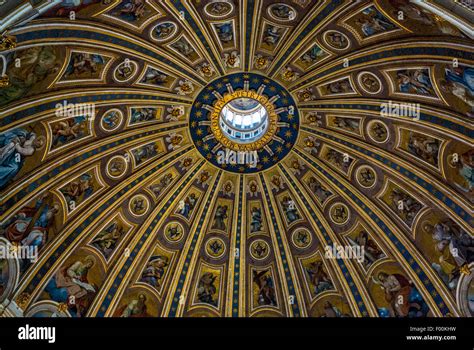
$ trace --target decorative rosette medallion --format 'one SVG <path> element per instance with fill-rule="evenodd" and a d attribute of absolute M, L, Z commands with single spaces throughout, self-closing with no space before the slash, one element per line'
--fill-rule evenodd
<path fill-rule="evenodd" d="M 204 88 L 197 97 L 191 110 L 189 127 L 192 139 L 199 152 L 209 161 L 216 166 L 225 170 L 238 173 L 255 173 L 272 167 L 288 154 L 296 142 L 299 129 L 299 116 L 295 101 L 286 89 L 279 84 L 265 77 L 251 73 L 236 73 L 217 79 Z"/>

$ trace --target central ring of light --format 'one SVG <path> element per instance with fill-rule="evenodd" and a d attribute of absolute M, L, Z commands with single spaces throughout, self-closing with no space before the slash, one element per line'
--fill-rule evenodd
<path fill-rule="evenodd" d="M 227 103 L 222 109 L 220 113 L 219 125 L 224 134 L 233 141 L 240 143 L 250 143 L 262 138 L 268 127 L 268 112 L 262 104 L 256 100 L 245 97 L 241 97 L 233 100 Z"/>
<path fill-rule="evenodd" d="M 211 129 L 217 141 L 221 143 L 223 146 L 236 151 L 249 151 L 261 149 L 272 139 L 278 128 L 277 124 L 278 120 L 273 103 L 266 97 L 254 91 L 239 90 L 232 93 L 226 94 L 215 103 L 211 117 Z"/>

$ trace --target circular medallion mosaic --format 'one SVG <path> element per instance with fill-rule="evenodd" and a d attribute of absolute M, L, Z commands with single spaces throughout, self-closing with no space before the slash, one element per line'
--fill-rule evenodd
<path fill-rule="evenodd" d="M 250 254 L 254 259 L 259 260 L 263 260 L 267 258 L 269 256 L 270 252 L 270 248 L 267 242 L 261 239 L 256 239 L 258 240 L 253 241 L 250 246 Z"/>
<path fill-rule="evenodd" d="M 216 259 L 221 257 L 225 254 L 226 246 L 223 240 L 215 237 L 210 239 L 206 242 L 205 249 L 206 253 L 211 257 Z"/>
<path fill-rule="evenodd" d="M 225 170 L 238 173 L 254 173 L 270 168 L 283 159 L 290 151 L 296 142 L 299 129 L 299 114 L 294 99 L 283 86 L 265 77 L 251 73 L 236 73 L 217 79 L 204 88 L 197 97 L 192 107 L 189 126 L 192 139 L 199 152 L 209 161 L 216 166 Z"/>

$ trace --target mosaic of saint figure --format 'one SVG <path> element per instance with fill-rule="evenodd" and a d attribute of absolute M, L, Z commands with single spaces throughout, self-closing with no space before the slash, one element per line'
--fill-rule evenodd
<path fill-rule="evenodd" d="M 386 17 L 374 6 L 371 6 L 362 11 L 364 16 L 362 16 L 356 20 L 356 24 L 361 28 L 361 30 L 365 37 L 370 37 L 377 34 L 392 30 L 396 28 L 394 24 Z"/>
<path fill-rule="evenodd" d="M 145 84 L 149 84 L 159 86 L 165 86 L 169 79 L 168 75 L 156 69 L 149 67 L 146 72 L 141 81 L 140 82 Z"/>
<path fill-rule="evenodd" d="M 324 304 L 324 313 L 321 317 L 335 318 L 346 317 L 351 317 L 351 315 L 350 314 L 344 313 L 335 305 L 333 305 L 330 301 L 326 301 Z"/>
<path fill-rule="evenodd" d="M 442 90 L 456 97 L 460 101 L 461 101 L 467 105 L 466 113 L 470 118 L 474 117 L 474 68 L 470 67 L 463 67 L 459 66 L 456 68 L 449 67 L 445 69 L 445 75 L 444 79 L 440 80 L 440 86 Z"/>
<path fill-rule="evenodd" d="M 150 317 L 147 311 L 147 307 L 146 305 L 147 299 L 146 294 L 140 293 L 137 298 L 132 299 L 129 303 L 119 308 L 117 312 L 117 316 L 122 317 L 129 317 L 133 318 L 144 317 Z"/>
<path fill-rule="evenodd" d="M 215 25 L 216 31 L 219 38 L 222 43 L 225 44 L 233 42 L 234 38 L 233 27 L 232 22 L 225 22 L 227 23 L 217 24 Z"/>
<path fill-rule="evenodd" d="M 171 46 L 184 56 L 189 59 L 192 59 L 195 54 L 195 51 L 191 44 L 183 37 L 182 37 L 171 45 Z"/>
<path fill-rule="evenodd" d="M 46 81 L 48 77 L 52 76 L 58 72 L 60 67 L 60 54 L 57 48 L 50 46 L 34 46 L 29 48 L 17 50 L 15 53 L 8 56 L 6 73 L 9 79 L 9 85 L 0 89 L 0 106 L 16 100 L 23 97 L 32 92 L 36 92 L 36 88 Z M 16 62 L 22 62 L 18 66 Z"/>
<path fill-rule="evenodd" d="M 301 218 L 296 207 L 296 205 L 294 201 L 289 197 L 284 197 L 281 202 L 283 210 L 286 216 L 288 222 L 291 223 Z"/>
<path fill-rule="evenodd" d="M 197 302 L 208 304 L 216 307 L 218 302 L 217 297 L 218 297 L 217 292 L 217 288 L 215 284 L 217 277 L 216 275 L 210 272 L 205 272 L 199 280 L 197 288 Z"/>
<path fill-rule="evenodd" d="M 87 135 L 87 117 L 83 116 L 77 116 L 79 117 L 70 118 L 60 121 L 51 125 L 53 137 L 52 142 L 52 147 L 56 148 L 82 138 Z"/>
<path fill-rule="evenodd" d="M 161 40 L 165 40 L 169 38 L 174 33 L 176 29 L 176 25 L 173 23 L 169 22 L 165 22 L 158 25 L 153 29 L 156 39 Z"/>
<path fill-rule="evenodd" d="M 461 272 L 461 268 L 466 266 L 470 263 L 474 261 L 474 239 L 451 220 L 443 220 L 434 225 L 428 224 L 423 228 L 425 232 L 431 235 L 435 249 L 439 254 L 438 261 L 432 263 L 432 267 L 436 270 L 445 283 L 453 290 L 456 286 Z"/>
<path fill-rule="evenodd" d="M 134 22 L 140 20 L 147 12 L 146 4 L 145 0 L 123 0 L 117 7 L 113 9 L 112 14 L 119 17 L 124 20 L 128 22 Z"/>
<path fill-rule="evenodd" d="M 389 196 L 390 204 L 392 208 L 408 226 L 411 226 L 416 216 L 423 207 L 423 205 L 413 197 L 401 189 L 393 188 Z"/>
<path fill-rule="evenodd" d="M 97 54 L 93 54 L 85 52 L 72 52 L 69 63 L 64 74 L 63 78 L 68 80 L 83 79 L 95 79 L 99 78 L 106 63 L 106 59 L 101 55 Z"/>
<path fill-rule="evenodd" d="M 408 145 L 408 151 L 417 157 L 436 167 L 438 166 L 438 159 L 441 143 L 440 141 L 431 137 L 421 134 L 413 132 L 410 132 L 409 136 Z"/>
<path fill-rule="evenodd" d="M 320 202 L 321 203 L 325 203 L 324 202 L 328 197 L 332 195 L 332 192 L 322 185 L 320 181 L 319 181 L 313 176 L 311 176 L 308 180 L 308 186 L 309 186 L 312 193 L 317 197 Z"/>
<path fill-rule="evenodd" d="M 25 158 L 33 156 L 37 150 L 44 146 L 45 138 L 37 135 L 33 132 L 29 132 L 24 129 L 19 128 L 4 132 L 0 134 L 0 189 L 6 187 L 10 181 L 12 181 L 22 168 L 25 162 Z"/>
<path fill-rule="evenodd" d="M 304 63 L 307 67 L 312 65 L 323 58 L 327 56 L 327 53 L 318 45 L 314 45 L 308 50 L 300 57 L 300 61 Z"/>
<path fill-rule="evenodd" d="M 151 185 L 150 188 L 152 191 L 157 197 L 161 195 L 165 189 L 169 186 L 174 179 L 173 174 L 169 173 L 163 176 L 159 179 L 158 183 Z"/>
<path fill-rule="evenodd" d="M 325 94 L 336 94 L 353 93 L 354 91 L 349 80 L 350 79 L 344 79 L 342 80 L 337 81 L 327 84 L 329 85 L 324 86 Z"/>
<path fill-rule="evenodd" d="M 130 120 L 130 124 L 134 124 L 153 120 L 156 118 L 156 114 L 157 112 L 155 108 L 132 108 Z"/>
<path fill-rule="evenodd" d="M 155 143 L 150 143 L 133 150 L 132 151 L 133 156 L 137 165 L 139 165 L 154 157 L 159 154 L 158 153 L 158 145 Z"/>
<path fill-rule="evenodd" d="M 361 230 L 354 239 L 348 237 L 349 242 L 354 246 L 358 247 L 363 248 L 364 256 L 362 262 L 363 266 L 367 269 L 375 262 L 386 256 L 377 244 L 369 235 L 366 230 Z"/>
<path fill-rule="evenodd" d="M 325 291 L 334 289 L 333 284 L 324 264 L 322 261 L 313 261 L 304 266 L 306 274 L 307 274 L 309 281 L 313 288 L 314 296 Z"/>
<path fill-rule="evenodd" d="M 197 197 L 195 193 L 192 193 L 188 196 L 187 196 L 182 204 L 183 204 L 179 210 L 179 213 L 185 217 L 188 218 L 190 217 L 191 213 L 194 209 L 197 202 Z"/>
<path fill-rule="evenodd" d="M 109 0 L 62 0 L 59 5 L 54 8 L 46 13 L 46 17 L 56 17 L 54 16 L 63 17 L 70 16 L 71 11 L 74 11 L 76 13 L 82 10 L 87 8 L 92 5 L 97 4 L 101 2 L 106 2 Z"/>
<path fill-rule="evenodd" d="M 125 234 L 124 229 L 119 223 L 113 222 L 105 228 L 92 240 L 91 244 L 101 251 L 107 259 L 111 255 L 116 248 L 119 241 L 123 236 Z"/>
<path fill-rule="evenodd" d="M 276 47 L 280 40 L 283 34 L 283 29 L 272 25 L 267 25 L 264 30 L 264 32 L 262 40 L 264 44 L 265 44 L 272 49 Z"/>
<path fill-rule="evenodd" d="M 262 216 L 261 209 L 256 207 L 252 207 L 251 212 L 251 216 L 250 231 L 251 233 L 261 231 L 262 227 Z"/>
<path fill-rule="evenodd" d="M 455 165 L 459 174 L 463 180 L 461 184 L 456 183 L 456 186 L 465 192 L 469 193 L 470 195 L 474 194 L 474 151 L 472 149 L 460 155 L 459 160 Z"/>
<path fill-rule="evenodd" d="M 338 127 L 345 130 L 353 132 L 357 132 L 359 129 L 360 125 L 360 121 L 359 119 L 351 118 L 347 118 L 335 117 L 334 120 L 334 124 Z"/>
<path fill-rule="evenodd" d="M 373 276 L 373 280 L 384 292 L 385 301 L 388 302 L 390 306 L 388 310 L 380 307 L 379 312 L 382 317 L 386 317 L 390 316 L 395 317 L 425 317 L 429 311 L 428 307 L 419 293 L 409 280 L 403 274 L 395 273 L 391 274 L 384 272 L 380 272 L 375 279 Z"/>
<path fill-rule="evenodd" d="M 45 290 L 49 295 L 53 301 L 67 304 L 70 313 L 75 317 L 84 317 L 97 291 L 97 286 L 89 282 L 88 277 L 88 273 L 95 264 L 95 258 L 92 256 L 87 256 L 82 260 L 78 260 L 66 266 L 61 268 L 47 284 Z"/>
<path fill-rule="evenodd" d="M 423 95 L 435 95 L 434 90 L 429 73 L 428 69 L 409 69 L 405 70 L 400 70 L 396 72 L 398 91 L 402 93 L 418 94 Z"/>
<path fill-rule="evenodd" d="M 277 306 L 276 294 L 274 285 L 274 281 L 272 276 L 270 270 L 264 270 L 260 271 L 253 271 L 253 282 L 257 289 L 257 302 L 258 306 Z"/>
<path fill-rule="evenodd" d="M 216 229 L 225 231 L 226 229 L 226 223 L 228 207 L 227 205 L 218 205 L 215 213 L 214 220 L 213 228 Z"/>
<path fill-rule="evenodd" d="M 50 237 L 54 226 L 54 221 L 56 216 L 60 210 L 60 205 L 53 202 L 51 197 L 47 194 L 38 198 L 33 206 L 26 206 L 22 208 L 14 215 L 0 226 L 0 233 L 12 243 L 18 244 L 31 248 L 35 247 L 39 250 L 44 246 Z"/>
<path fill-rule="evenodd" d="M 75 179 L 60 189 L 60 191 L 64 196 L 69 207 L 72 210 L 87 199 L 93 194 L 96 189 L 94 185 L 93 177 L 94 176 L 88 173 L 85 173 L 78 177 L 80 178 Z M 71 202 L 75 203 L 71 206 Z"/>
<path fill-rule="evenodd" d="M 166 267 L 169 265 L 168 258 L 165 256 L 152 256 L 149 260 L 141 276 L 141 281 L 150 285 L 154 287 L 160 288 L 162 280 L 164 276 Z"/>
<path fill-rule="evenodd" d="M 353 161 L 353 159 L 349 157 L 347 157 L 342 153 L 338 151 L 333 149 L 329 149 L 325 155 L 325 159 L 331 164 L 335 166 L 344 172 L 347 172 L 349 168 Z"/>

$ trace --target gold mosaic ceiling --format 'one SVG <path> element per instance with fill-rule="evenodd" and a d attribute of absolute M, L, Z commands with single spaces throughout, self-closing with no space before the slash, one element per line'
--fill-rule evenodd
<path fill-rule="evenodd" d="M 474 311 L 472 212 L 473 176 L 472 132 L 474 77 L 473 43 L 462 17 L 443 17 L 434 3 L 421 6 L 406 0 L 353 1 L 344 0 L 244 1 L 73 0 L 56 2 L 6 0 L 0 7 L 2 29 L 0 95 L 0 245 L 14 251 L 38 253 L 37 258 L 0 259 L 0 312 L 5 316 L 120 317 L 173 316 L 236 316 L 392 317 L 471 316 Z M 260 99 L 271 113 L 271 131 L 248 149 L 258 153 L 257 164 L 219 162 L 217 153 L 226 138 L 213 129 L 213 110 L 228 97 L 246 94 Z M 362 258 L 338 256 L 337 246 L 362 251 Z"/>

